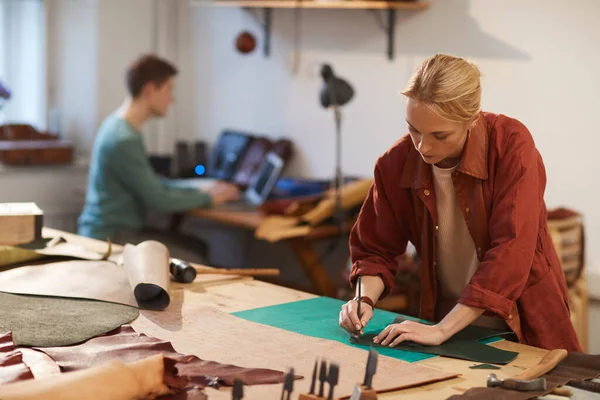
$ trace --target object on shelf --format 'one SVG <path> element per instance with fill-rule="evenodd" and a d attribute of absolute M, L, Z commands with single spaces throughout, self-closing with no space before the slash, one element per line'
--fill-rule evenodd
<path fill-rule="evenodd" d="M 263 30 L 263 52 L 265 57 L 270 56 L 270 47 L 272 16 L 272 10 L 280 8 L 305 9 L 348 9 L 381 10 L 386 13 L 386 23 L 383 27 L 387 38 L 387 56 L 390 61 L 394 59 L 394 42 L 397 10 L 416 11 L 428 8 L 430 4 L 419 1 L 347 1 L 339 0 L 325 1 L 313 0 L 303 1 L 281 0 L 217 0 L 213 1 L 199 0 L 194 0 L 194 4 L 201 6 L 232 7 L 237 7 L 249 9 L 262 9 L 263 15 L 261 23 Z"/>
<path fill-rule="evenodd" d="M 256 40 L 254 36 L 249 31 L 245 31 L 240 33 L 236 39 L 235 44 L 236 48 L 240 53 L 244 54 L 248 54 L 254 51 L 256 44 Z"/>
<path fill-rule="evenodd" d="M 72 144 L 57 137 L 43 132 L 39 132 L 30 125 L 18 124 L 0 125 L 0 163 L 11 165 L 36 165 L 59 164 L 71 163 L 73 160 L 74 150 Z"/>

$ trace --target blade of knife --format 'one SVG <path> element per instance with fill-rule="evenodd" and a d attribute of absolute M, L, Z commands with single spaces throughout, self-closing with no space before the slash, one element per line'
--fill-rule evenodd
<path fill-rule="evenodd" d="M 332 363 L 329 368 L 328 380 L 329 386 L 329 391 L 328 400 L 333 400 L 334 388 L 338 383 L 339 377 L 339 365 L 334 363 Z"/>
<path fill-rule="evenodd" d="M 315 394 L 315 385 L 317 376 L 318 362 L 318 358 L 315 362 L 312 377 L 310 389 L 309 394 Z"/>
<path fill-rule="evenodd" d="M 322 360 L 321 363 L 319 373 L 320 388 L 319 389 L 319 397 L 323 397 L 324 395 L 324 385 L 327 379 L 327 366 L 326 361 Z"/>
<path fill-rule="evenodd" d="M 371 389 L 372 381 L 373 377 L 376 373 L 378 357 L 378 354 L 372 347 L 369 352 L 365 373 L 365 378 L 363 384 L 367 389 Z"/>
<path fill-rule="evenodd" d="M 235 378 L 232 390 L 232 400 L 239 400 L 243 399 L 244 392 L 243 391 L 243 382 L 239 379 Z"/>

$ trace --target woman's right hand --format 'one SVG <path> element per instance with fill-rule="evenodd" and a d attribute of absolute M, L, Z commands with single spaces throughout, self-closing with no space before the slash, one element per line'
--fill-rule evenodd
<path fill-rule="evenodd" d="M 339 315 L 339 325 L 351 334 L 356 335 L 363 334 L 365 328 L 373 315 L 373 310 L 371 306 L 365 302 L 361 302 L 361 318 L 359 319 L 357 311 L 358 311 L 358 302 L 353 299 L 344 304 Z"/>

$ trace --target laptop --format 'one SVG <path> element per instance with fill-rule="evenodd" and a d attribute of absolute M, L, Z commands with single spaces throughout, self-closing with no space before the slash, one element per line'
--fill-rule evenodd
<path fill-rule="evenodd" d="M 273 152 L 269 152 L 253 176 L 247 189 L 243 194 L 240 200 L 219 205 L 212 208 L 217 210 L 254 211 L 264 203 L 273 190 L 282 172 L 284 165 L 283 159 Z M 191 178 L 193 179 L 178 180 L 179 186 L 198 188 L 201 190 L 208 190 L 211 185 L 215 183 L 216 179 L 210 178 Z"/>

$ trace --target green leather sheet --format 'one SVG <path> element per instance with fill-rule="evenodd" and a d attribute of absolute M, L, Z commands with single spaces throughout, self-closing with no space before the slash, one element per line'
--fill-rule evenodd
<path fill-rule="evenodd" d="M 502 331 L 481 327 L 471 325 L 466 327 L 444 343 L 438 346 L 426 346 L 410 342 L 402 342 L 393 348 L 409 351 L 415 351 L 478 362 L 482 363 L 497 364 L 506 364 L 515 359 L 518 353 L 498 349 L 480 342 L 480 340 L 484 340 L 496 336 L 503 336 L 512 335 L 513 333 L 509 331 Z M 389 347 L 373 343 L 373 339 L 379 332 L 371 329 L 359 338 L 350 337 L 349 340 L 354 343 L 359 343 L 365 345 L 372 344 L 374 347 L 383 348 Z M 399 316 L 394 319 L 394 323 L 401 323 L 407 320 L 404 316 Z M 431 326 L 431 322 L 421 321 Z"/>
<path fill-rule="evenodd" d="M 410 342 L 403 342 L 390 349 L 397 351 L 401 350 L 438 355 L 471 361 L 495 364 L 506 364 L 513 360 L 519 354 L 503 350 L 487 345 L 476 340 L 453 340 L 451 339 L 441 345 L 437 346 L 426 346 Z M 377 348 L 383 348 L 387 349 L 390 347 L 372 343 L 373 339 L 378 333 L 367 333 L 359 338 L 349 337 L 350 343 L 358 343 L 366 346 L 370 344 Z"/>
<path fill-rule="evenodd" d="M 126 305 L 102 301 L 49 296 L 19 295 L 0 292 L 0 333 L 9 331 L 13 331 L 13 340 L 16 345 L 42 347 L 71 345 L 111 331 L 137 318 L 140 312 L 138 308 Z"/>
<path fill-rule="evenodd" d="M 356 343 L 351 343 L 347 332 L 339 326 L 338 316 L 344 302 L 340 300 L 324 297 L 317 298 L 232 313 L 232 315 L 255 322 L 313 337 L 337 341 L 355 347 L 366 349 L 375 345 L 368 338 Z M 472 356 L 471 347 L 480 352 L 485 350 L 488 355 L 488 350 L 501 361 L 514 358 L 516 353 L 499 351 L 506 354 L 500 355 L 493 347 L 485 345 L 502 339 L 494 334 L 506 333 L 473 326 L 457 335 L 460 340 L 469 340 L 469 346 L 460 345 L 460 351 L 465 351 Z M 416 345 L 400 348 L 378 347 L 378 354 L 399 359 L 409 362 L 421 361 L 439 355 L 422 346 Z M 368 334 L 378 333 L 398 318 L 409 319 L 424 323 L 425 321 L 382 310 L 376 310 L 366 329 Z M 456 349 L 457 345 L 450 345 L 450 349 Z M 480 337 L 482 340 L 475 340 L 474 337 Z"/>

